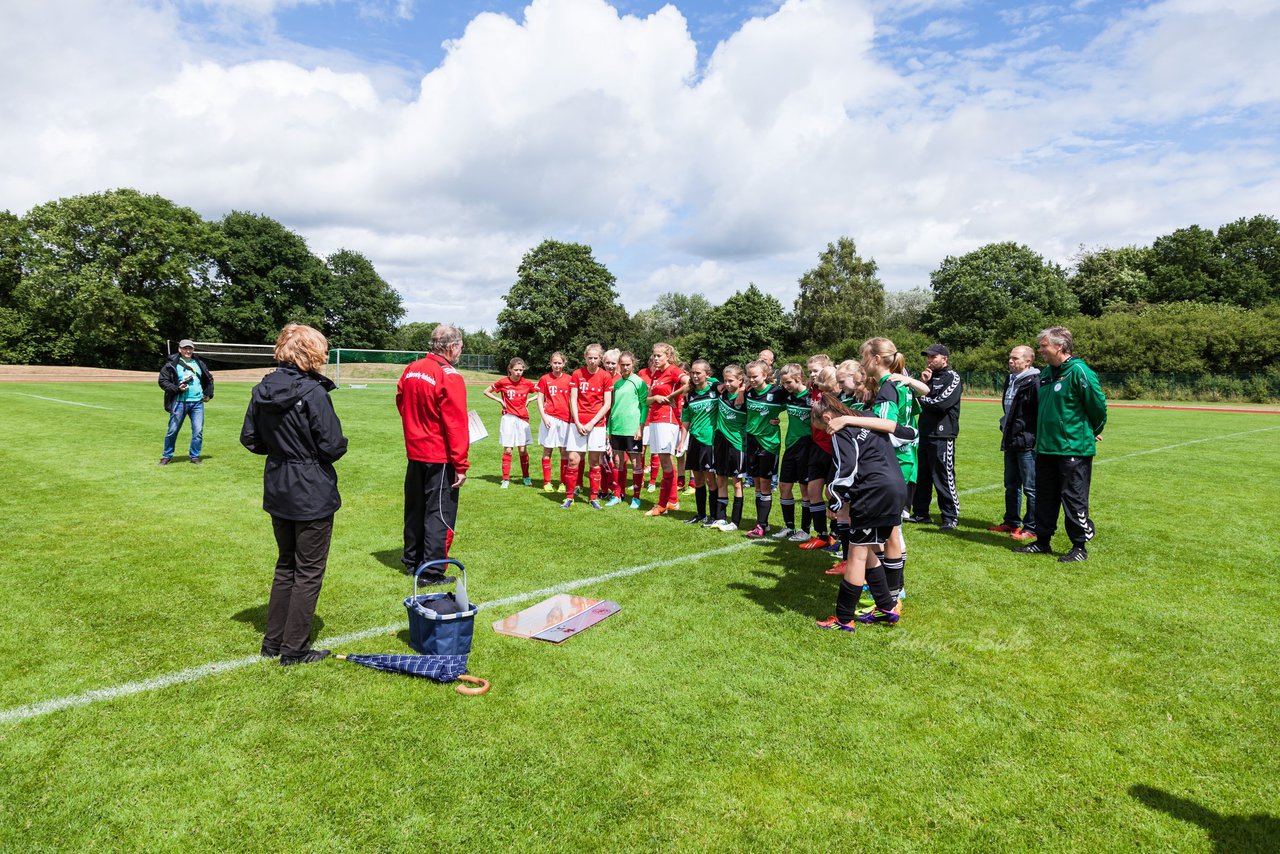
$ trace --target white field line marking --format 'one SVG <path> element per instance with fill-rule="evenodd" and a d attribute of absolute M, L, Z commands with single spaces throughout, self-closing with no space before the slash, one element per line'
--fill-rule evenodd
<path fill-rule="evenodd" d="M 0 711 L 0 724 L 18 722 L 62 710 L 166 688 L 194 681 L 265 661 L 259 655 L 253 655 L 203 665 L 141 681 L 132 682 Z M 507 606 L 545 597 L 698 559 L 732 553 L 755 545 L 753 541 L 743 541 L 719 548 L 575 580 L 481 604 L 481 610 Z M 324 639 L 326 645 L 337 646 L 395 632 L 404 627 L 403 621 Z"/>
<path fill-rule="evenodd" d="M 1166 451 L 1206 442 L 1216 441 L 1280 429 L 1280 425 L 1264 428 L 1191 440 L 1163 447 L 1134 452 L 1114 457 L 1109 457 L 1095 461 L 1095 466 L 1127 459 Z M 998 483 L 957 492 L 960 496 L 1004 488 L 1004 483 Z"/>
<path fill-rule="evenodd" d="M 65 400 L 33 394 L 18 392 L 11 392 L 14 394 L 42 400 L 103 410 L 112 411 L 111 408 L 97 405 Z"/>

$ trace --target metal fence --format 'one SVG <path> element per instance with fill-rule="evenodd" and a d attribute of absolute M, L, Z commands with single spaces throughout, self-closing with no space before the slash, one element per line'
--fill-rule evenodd
<path fill-rule="evenodd" d="M 1230 401 L 1264 403 L 1280 400 L 1280 372 L 1188 374 L 1140 371 L 1128 373 L 1098 373 L 1099 379 L 1108 398 L 1119 400 L 1161 400 Z M 966 396 L 999 396 L 1007 376 L 1006 372 L 961 371 Z"/>

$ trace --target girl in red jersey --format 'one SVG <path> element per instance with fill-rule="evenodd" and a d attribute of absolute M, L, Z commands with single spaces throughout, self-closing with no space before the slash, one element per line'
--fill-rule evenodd
<path fill-rule="evenodd" d="M 527 364 L 517 356 L 509 361 L 507 377 L 494 382 L 483 394 L 501 405 L 502 409 L 499 431 L 500 442 L 503 448 L 501 489 L 509 488 L 513 449 L 518 449 L 522 472 L 522 483 L 527 486 L 531 485 L 527 447 L 532 441 L 527 404 L 529 395 L 537 390 L 535 384 L 523 376 Z"/>
<path fill-rule="evenodd" d="M 674 363 L 676 351 L 668 344 L 659 342 L 653 346 L 653 374 L 650 384 L 649 402 L 650 440 L 651 453 L 658 456 L 663 474 L 662 482 L 657 503 L 646 515 L 661 516 L 671 509 L 678 509 L 677 481 L 673 457 L 677 450 L 680 438 L 679 415 L 676 402 L 687 390 L 689 379 Z"/>
<path fill-rule="evenodd" d="M 610 408 L 612 399 L 613 375 L 600 368 L 603 352 L 601 345 L 593 343 L 588 345 L 584 353 L 585 365 L 573 373 L 569 400 L 570 424 L 567 446 L 570 454 L 566 476 L 567 498 L 561 506 L 565 510 L 572 507 L 585 452 L 589 464 L 590 504 L 593 509 L 602 509 L 599 497 L 601 482 L 601 455 L 607 447 L 604 422 Z"/>
<path fill-rule="evenodd" d="M 566 466 L 565 451 L 569 427 L 569 398 L 571 387 L 571 379 L 564 371 L 566 360 L 564 355 L 557 351 L 550 356 L 550 372 L 539 379 L 536 389 L 541 418 L 539 433 L 539 443 L 543 448 L 542 468 L 544 483 L 543 492 L 554 492 L 551 476 L 552 454 L 558 448 L 561 456 L 560 475 L 560 491 L 565 492 L 564 475 Z"/>

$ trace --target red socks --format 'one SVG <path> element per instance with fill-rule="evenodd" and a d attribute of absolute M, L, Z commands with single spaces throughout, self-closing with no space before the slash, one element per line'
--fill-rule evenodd
<path fill-rule="evenodd" d="M 526 451 L 520 455 L 520 459 L 523 478 L 528 479 L 530 474 L 530 463 L 529 456 Z"/>
<path fill-rule="evenodd" d="M 615 467 L 614 472 L 613 494 L 620 499 L 624 497 L 628 462 L 628 457 L 623 456 L 620 466 Z"/>
<path fill-rule="evenodd" d="M 552 465 L 551 458 L 543 456 L 542 461 L 542 472 L 544 483 L 543 485 L 551 483 L 551 469 Z"/>
<path fill-rule="evenodd" d="M 650 460 L 648 483 L 658 483 L 661 472 L 661 459 L 655 454 L 651 454 Z"/>
<path fill-rule="evenodd" d="M 508 452 L 504 452 L 502 456 L 502 478 L 504 481 L 509 480 L 512 461 L 512 454 Z"/>
<path fill-rule="evenodd" d="M 644 478 L 644 473 L 642 468 L 638 468 L 633 471 L 632 477 L 633 497 L 634 498 L 638 499 L 642 489 Z"/>
<path fill-rule="evenodd" d="M 567 499 L 572 500 L 578 484 L 580 469 L 566 465 L 562 477 L 562 483 L 566 486 Z"/>
<path fill-rule="evenodd" d="M 594 501 L 598 499 L 602 480 L 602 471 L 601 466 L 597 465 L 590 468 L 589 475 L 590 492 L 589 494 L 590 500 Z"/>

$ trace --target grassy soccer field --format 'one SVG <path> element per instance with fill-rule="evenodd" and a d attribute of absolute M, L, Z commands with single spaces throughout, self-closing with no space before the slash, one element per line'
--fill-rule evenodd
<path fill-rule="evenodd" d="M 907 605 L 900 625 L 823 633 L 812 622 L 833 612 L 829 557 L 615 509 L 563 511 L 537 488 L 498 489 L 499 451 L 492 438 L 473 447 L 473 477 L 464 488 L 455 555 L 468 564 L 471 598 L 486 603 L 632 566 L 652 568 L 578 591 L 621 603 L 622 612 L 561 646 L 494 635 L 488 624 L 525 604 L 481 611 L 470 667 L 495 687 L 483 698 L 331 660 L 299 668 L 237 661 L 257 653 L 275 552 L 268 519 L 260 508 L 262 463 L 236 442 L 250 385 L 222 384 L 207 411 L 204 467 L 184 464 L 185 427 L 173 466 L 157 467 L 166 419 L 157 387 L 144 384 L 0 385 L 0 793 L 0 849 L 445 850 L 816 850 L 849 849 L 1274 850 L 1280 847 L 1280 590 L 1274 558 L 1280 505 L 1280 416 L 1113 409 L 1093 480 L 1096 539 L 1087 564 L 1011 554 L 1011 540 L 985 532 L 1002 511 L 996 404 L 966 402 L 958 445 L 962 530 L 908 529 Z M 403 448 L 390 387 L 335 391 L 351 451 L 338 465 L 343 502 L 316 622 L 319 646 L 372 627 L 398 627 L 334 647 L 349 652 L 407 652 L 400 551 Z M 496 436 L 497 408 L 471 389 L 472 401 Z M 119 697 L 119 686 L 150 680 L 177 683 Z M 79 696 L 79 704 L 44 713 L 41 703 Z"/>

